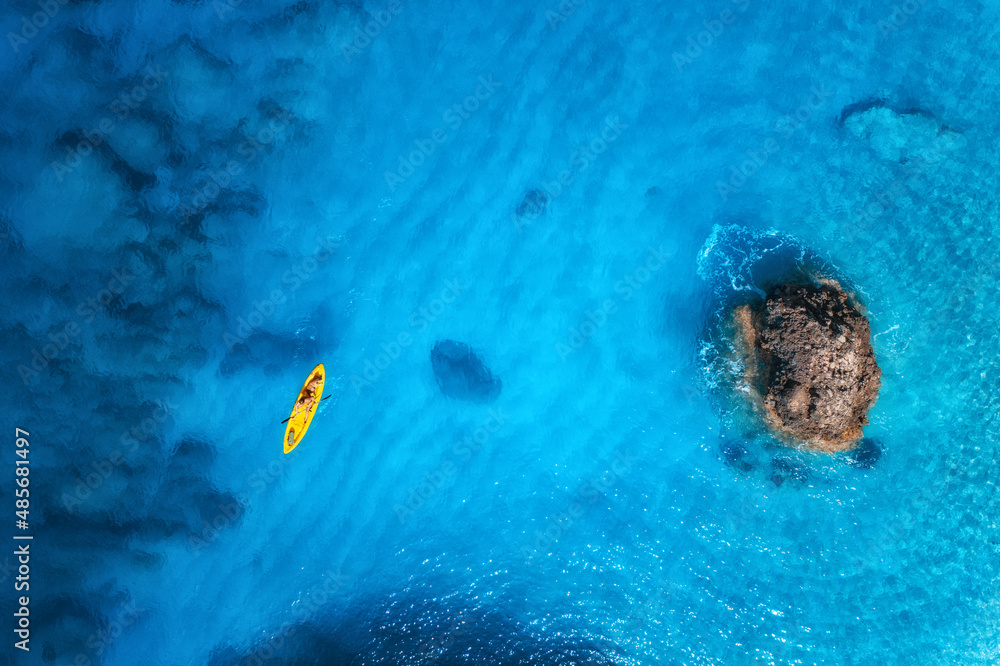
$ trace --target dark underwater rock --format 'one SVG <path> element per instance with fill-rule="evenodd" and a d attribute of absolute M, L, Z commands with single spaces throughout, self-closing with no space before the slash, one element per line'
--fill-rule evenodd
<path fill-rule="evenodd" d="M 861 442 L 849 455 L 848 462 L 854 467 L 861 469 L 870 469 L 874 467 L 881 457 L 882 453 L 881 448 L 875 440 L 865 438 Z"/>
<path fill-rule="evenodd" d="M 790 480 L 800 484 L 805 482 L 808 478 L 808 471 L 806 467 L 787 458 L 779 456 L 772 459 L 772 473 L 770 479 L 775 485 L 780 487 L 786 480 Z"/>
<path fill-rule="evenodd" d="M 902 163 L 915 162 L 918 167 L 922 168 L 940 161 L 945 155 L 966 145 L 965 138 L 929 113 L 919 108 L 895 108 L 883 99 L 871 99 L 849 105 L 844 108 L 838 122 L 858 139 L 867 143 L 875 153 L 885 160 Z"/>
<path fill-rule="evenodd" d="M 776 431 L 814 449 L 829 452 L 852 449 L 861 437 L 861 427 L 867 424 L 867 412 L 879 393 L 881 375 L 871 344 L 870 324 L 849 295 L 833 280 L 817 284 L 786 283 L 771 290 L 761 308 L 756 311 L 747 305 L 736 309 L 736 321 L 745 342 L 749 383 L 759 391 L 765 418 Z"/>
<path fill-rule="evenodd" d="M 751 471 L 755 468 L 749 458 L 749 454 L 747 449 L 743 444 L 736 442 L 723 442 L 720 450 L 724 461 L 728 466 L 739 471 L 747 472 Z"/>
<path fill-rule="evenodd" d="M 500 393 L 502 385 L 500 379 L 495 377 L 480 356 L 474 352 L 469 345 L 451 340 L 443 340 L 437 342 L 431 352 L 431 361 L 435 377 L 443 395 L 460 399 L 481 402 L 493 401 Z"/>
<path fill-rule="evenodd" d="M 549 199 L 548 195 L 544 192 L 536 189 L 532 189 L 527 192 L 522 201 L 516 208 L 515 212 L 518 217 L 533 219 L 538 217 L 545 212 Z"/>
<path fill-rule="evenodd" d="M 887 107 L 888 103 L 885 99 L 877 98 L 870 98 L 851 103 L 843 107 L 837 121 L 839 126 L 844 127 L 849 119 L 853 116 L 861 115 L 873 109 L 877 109 Z"/>

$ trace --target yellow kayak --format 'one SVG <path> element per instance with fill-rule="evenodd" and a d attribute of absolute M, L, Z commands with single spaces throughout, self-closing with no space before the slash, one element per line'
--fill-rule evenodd
<path fill-rule="evenodd" d="M 302 387 L 294 406 L 286 428 L 284 442 L 284 454 L 289 453 L 299 444 L 309 427 L 322 397 L 325 379 L 325 369 L 323 364 L 318 364 L 312 371 Z"/>

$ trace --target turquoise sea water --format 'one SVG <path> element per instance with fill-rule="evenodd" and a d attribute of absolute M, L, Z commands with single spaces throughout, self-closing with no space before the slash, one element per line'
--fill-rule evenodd
<path fill-rule="evenodd" d="M 2 140 L 3 395 L 10 426 L 31 431 L 33 548 L 31 653 L 13 648 L 14 573 L 2 570 L 7 664 L 992 664 L 1000 660 L 996 266 L 999 7 L 996 3 L 885 2 L 511 3 L 149 2 L 63 4 L 28 38 L 37 3 L 12 1 L 4 9 Z M 713 332 L 725 302 L 757 289 L 772 260 L 803 256 L 846 278 L 867 306 L 883 380 L 867 432 L 883 452 L 874 468 L 768 448 L 763 434 L 737 422 L 713 369 Z M 439 339 L 471 344 L 503 386 L 492 403 L 442 396 L 429 353 Z M 327 394 L 304 442 L 288 457 L 281 453 L 282 424 L 305 377 L 318 361 L 327 365 Z M 720 451 L 731 440 L 746 443 L 752 471 L 734 471 Z M 0 486 L 13 505 L 13 461 Z"/>

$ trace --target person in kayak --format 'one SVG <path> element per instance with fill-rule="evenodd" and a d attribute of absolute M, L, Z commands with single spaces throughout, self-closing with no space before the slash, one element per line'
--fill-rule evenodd
<path fill-rule="evenodd" d="M 292 415 L 281 423 L 285 423 L 298 415 L 304 410 L 308 411 L 312 406 L 320 400 L 317 394 L 317 390 L 324 381 L 323 376 L 317 376 L 307 383 L 307 385 L 303 388 L 301 393 L 293 408 Z M 321 400 L 325 400 L 333 396 L 330 394 Z"/>
<path fill-rule="evenodd" d="M 303 389 L 297 401 L 294 406 L 291 418 L 295 418 L 302 410 L 308 411 L 319 400 L 319 396 L 316 394 L 319 387 L 323 382 L 322 375 L 312 379 Z"/>

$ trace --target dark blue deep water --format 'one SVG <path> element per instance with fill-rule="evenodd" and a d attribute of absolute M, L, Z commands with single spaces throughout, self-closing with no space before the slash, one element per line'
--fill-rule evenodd
<path fill-rule="evenodd" d="M 998 219 L 1000 108 L 1000 4 L 993 0 L 609 2 L 590 0 L 422 4 L 406 0 L 7 0 L 0 12 L 0 346 L 6 439 L 1 439 L 0 664 L 106 666 L 574 664 L 996 664 L 1000 658 Z M 841 277 L 866 305 L 883 380 L 862 452 L 826 457 L 777 447 L 723 384 L 736 368 L 718 331 L 723 310 L 791 266 L 809 264 Z M 325 363 L 328 395 L 301 446 L 284 456 L 281 424 L 311 368 Z M 15 648 L 18 603 L 16 535 L 30 535 L 30 652 Z M 15 527 L 15 427 L 30 432 L 30 528 Z"/>

